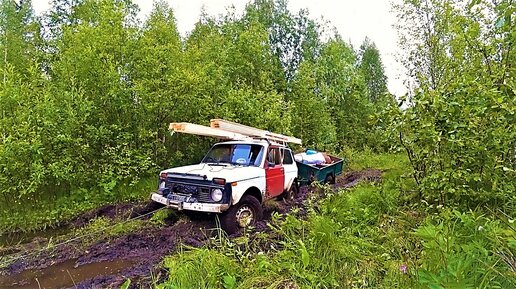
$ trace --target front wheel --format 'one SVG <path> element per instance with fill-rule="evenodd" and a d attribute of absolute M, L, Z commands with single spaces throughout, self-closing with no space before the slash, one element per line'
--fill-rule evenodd
<path fill-rule="evenodd" d="M 262 208 L 260 202 L 254 197 L 250 195 L 244 195 L 237 204 L 230 207 L 226 212 L 222 214 L 221 219 L 221 227 L 229 234 L 237 233 L 240 229 L 255 225 L 257 221 L 261 219 L 263 214 Z"/>

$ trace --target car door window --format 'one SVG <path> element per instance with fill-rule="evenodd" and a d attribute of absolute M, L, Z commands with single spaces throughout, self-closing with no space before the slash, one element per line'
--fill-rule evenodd
<path fill-rule="evenodd" d="M 280 152 L 278 148 L 273 148 L 269 150 L 268 161 L 269 163 L 273 163 L 276 165 L 281 165 L 281 156 Z"/>
<path fill-rule="evenodd" d="M 283 164 L 285 165 L 289 165 L 293 164 L 293 160 L 291 151 L 287 149 L 283 149 Z"/>

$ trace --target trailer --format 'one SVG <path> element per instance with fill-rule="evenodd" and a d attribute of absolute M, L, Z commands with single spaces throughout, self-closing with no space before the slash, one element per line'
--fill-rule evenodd
<path fill-rule="evenodd" d="M 315 181 L 322 183 L 334 184 L 336 177 L 342 173 L 345 164 L 345 160 L 334 156 L 328 155 L 332 162 L 328 164 L 306 164 L 300 161 L 295 160 L 297 165 L 298 171 L 298 182 L 301 184 L 309 184 Z"/>

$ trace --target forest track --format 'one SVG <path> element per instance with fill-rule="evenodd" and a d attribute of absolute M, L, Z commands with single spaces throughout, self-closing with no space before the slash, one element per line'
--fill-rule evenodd
<path fill-rule="evenodd" d="M 31 242 L 14 248 L 3 248 L 6 253 L 2 258 L 9 257 L 10 251 L 23 257 L 0 270 L 0 288 L 38 288 L 40 282 L 42 288 L 95 288 L 118 287 L 128 278 L 132 280 L 132 287 L 139 288 L 137 284 L 149 287 L 154 281 L 164 278 L 167 273 L 158 267 L 164 256 L 169 255 L 183 246 L 201 247 L 212 237 L 219 233 L 215 216 L 193 216 L 188 218 L 181 216 L 165 220 L 168 224 L 164 226 L 151 225 L 114 238 L 105 238 L 101 235 L 96 241 L 85 246 L 80 239 L 49 250 L 42 250 L 39 254 L 25 255 L 20 252 L 30 252 L 45 245 L 49 241 L 36 238 Z M 152 212 L 157 209 L 157 203 L 124 203 L 116 205 L 108 205 L 86 213 L 71 221 L 69 225 L 73 227 L 82 227 L 97 217 L 130 219 L 142 215 L 148 220 Z M 274 212 L 285 216 L 294 208 L 298 208 L 297 213 L 302 218 L 307 212 L 305 200 L 316 192 L 313 188 L 304 186 L 291 202 L 277 201 L 269 203 L 265 206 L 264 219 L 257 223 L 255 231 L 260 232 L 268 230 L 267 224 Z M 333 188 L 338 189 L 349 188 L 363 181 L 381 181 L 381 170 L 368 169 L 360 171 L 350 172 L 338 178 Z M 64 277 L 56 281 L 52 276 L 61 273 Z M 80 268 L 89 268 L 83 273 Z M 68 264 L 69 268 L 63 267 L 63 264 Z M 320 193 L 316 196 L 323 197 Z"/>

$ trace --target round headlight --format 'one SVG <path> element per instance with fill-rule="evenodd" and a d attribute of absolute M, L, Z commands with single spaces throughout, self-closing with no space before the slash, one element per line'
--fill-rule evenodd
<path fill-rule="evenodd" d="M 159 189 L 164 189 L 166 186 L 166 182 L 165 181 L 161 181 L 159 185 Z"/>
<path fill-rule="evenodd" d="M 216 202 L 218 202 L 222 200 L 223 193 L 222 190 L 218 189 L 213 189 L 211 193 L 211 199 Z"/>

